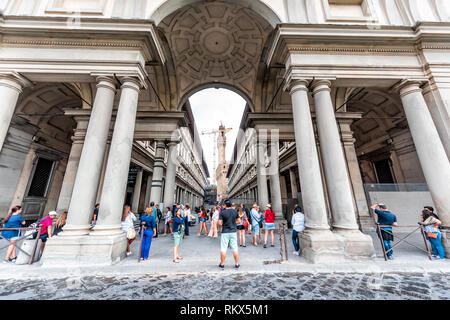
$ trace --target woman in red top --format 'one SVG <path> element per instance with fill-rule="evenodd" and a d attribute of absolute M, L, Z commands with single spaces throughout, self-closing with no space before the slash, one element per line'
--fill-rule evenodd
<path fill-rule="evenodd" d="M 274 247 L 274 237 L 275 223 L 274 225 L 275 219 L 275 214 L 273 210 L 272 211 L 271 206 L 269 203 L 266 207 L 265 215 L 264 217 L 265 223 L 265 227 L 264 248 L 267 248 L 267 243 L 268 233 L 270 230 L 272 243 L 271 247 Z"/>
<path fill-rule="evenodd" d="M 198 236 L 201 236 L 202 230 L 205 230 L 205 236 L 209 235 L 208 234 L 207 219 L 207 212 L 205 208 L 205 207 L 202 206 L 200 209 L 200 218 L 199 216 L 200 224 L 200 230 L 198 234 Z"/>

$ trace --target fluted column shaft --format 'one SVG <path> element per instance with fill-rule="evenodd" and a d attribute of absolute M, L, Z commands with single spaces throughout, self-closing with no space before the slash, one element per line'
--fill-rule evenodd
<path fill-rule="evenodd" d="M 135 127 L 136 117 L 140 87 L 140 83 L 133 78 L 125 78 L 123 81 L 119 106 L 114 128 L 106 170 L 105 177 L 101 199 L 101 203 L 98 222 L 94 229 L 93 235 L 112 234 L 121 234 L 121 221 L 129 171 Z"/>
<path fill-rule="evenodd" d="M 297 199 L 298 190 L 297 185 L 297 181 L 295 173 L 293 169 L 291 167 L 289 170 L 291 186 L 292 197 L 293 199 Z"/>
<path fill-rule="evenodd" d="M 358 229 L 350 182 L 344 154 L 331 97 L 331 82 L 327 80 L 321 80 L 313 83 L 313 93 L 315 104 L 315 108 L 317 127 L 327 188 L 333 220 L 333 227 L 341 229 L 347 229 L 354 230 Z"/>
<path fill-rule="evenodd" d="M 106 148 L 106 144 L 110 128 L 112 111 L 116 89 L 114 82 L 110 77 L 98 77 L 97 91 L 93 107 L 79 164 L 72 194 L 66 225 L 64 231 L 61 235 L 80 235 L 87 234 L 91 226 L 89 220 L 95 204 L 102 166 Z"/>

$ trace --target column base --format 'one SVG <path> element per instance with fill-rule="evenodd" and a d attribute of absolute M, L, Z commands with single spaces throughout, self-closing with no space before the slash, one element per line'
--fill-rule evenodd
<path fill-rule="evenodd" d="M 97 225 L 93 228 L 89 234 L 89 235 L 94 236 L 109 236 L 120 235 L 124 232 L 121 229 L 121 225 L 119 224 L 117 225 Z"/>
<path fill-rule="evenodd" d="M 90 224 L 86 225 L 71 225 L 67 224 L 67 225 L 63 227 L 63 231 L 58 235 L 62 237 L 71 236 L 81 236 L 89 234 L 90 230 L 92 226 Z"/>
<path fill-rule="evenodd" d="M 358 230 L 336 230 L 332 232 L 338 237 L 341 238 L 344 244 L 344 253 L 346 261 L 362 261 L 373 260 L 376 256 L 374 247 L 372 239 L 369 235 L 364 234 Z"/>
<path fill-rule="evenodd" d="M 345 263 L 344 248 L 344 243 L 342 238 L 337 236 L 329 230 L 316 230 L 308 229 L 299 234 L 299 239 L 301 251 L 301 255 L 305 258 L 307 262 L 314 263 Z"/>
<path fill-rule="evenodd" d="M 42 258 L 43 267 L 58 267 L 94 265 L 101 266 L 113 265 L 124 259 L 126 255 L 127 238 L 125 233 L 118 235 L 90 236 L 62 237 L 58 236 L 48 239 Z"/>

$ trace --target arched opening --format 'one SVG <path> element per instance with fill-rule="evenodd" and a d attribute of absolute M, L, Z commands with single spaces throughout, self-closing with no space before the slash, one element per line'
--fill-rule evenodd
<path fill-rule="evenodd" d="M 223 197 L 226 193 L 226 179 L 228 168 L 235 144 L 237 140 L 240 126 L 243 115 L 247 105 L 245 100 L 242 96 L 231 90 L 222 88 L 209 88 L 198 91 L 190 96 L 188 105 L 191 109 L 196 125 L 202 147 L 205 153 L 204 158 L 209 169 L 210 175 L 210 185 L 217 185 L 218 198 Z"/>

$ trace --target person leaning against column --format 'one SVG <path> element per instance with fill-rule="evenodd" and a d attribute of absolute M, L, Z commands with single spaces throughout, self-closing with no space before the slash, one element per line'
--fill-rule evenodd
<path fill-rule="evenodd" d="M 182 214 L 181 208 L 178 208 L 176 212 L 175 216 L 173 219 L 174 241 L 173 260 L 174 263 L 178 263 L 183 258 L 179 256 L 179 251 L 182 243 L 183 237 L 183 228 L 185 221 L 187 218 L 184 216 Z"/>
<path fill-rule="evenodd" d="M 398 226 L 397 221 L 397 217 L 387 209 L 387 206 L 383 204 L 375 204 L 371 206 L 372 211 L 378 216 L 378 224 L 386 226 Z M 383 239 L 384 246 L 387 253 L 388 259 L 393 260 L 393 252 L 391 243 L 394 239 L 392 227 L 381 227 L 382 241 Z M 380 209 L 375 209 L 378 207 Z"/>
<path fill-rule="evenodd" d="M 130 247 L 133 242 L 136 238 L 136 234 L 134 226 L 134 223 L 137 219 L 135 215 L 131 211 L 131 209 L 129 205 L 125 205 L 123 211 L 123 213 L 121 221 L 121 227 L 122 231 L 126 233 L 127 237 L 127 256 L 131 255 L 131 251 Z"/>
<path fill-rule="evenodd" d="M 41 255 L 42 255 L 48 238 L 51 238 L 53 234 L 52 233 L 52 229 L 53 219 L 58 215 L 56 211 L 51 211 L 48 215 L 48 216 L 43 218 L 38 222 L 38 226 L 42 227 L 40 235 L 40 240 L 42 241 L 41 246 Z"/>
<path fill-rule="evenodd" d="M 421 224 L 423 224 L 426 237 L 429 242 L 430 242 L 433 254 L 433 258 L 437 260 L 445 259 L 445 252 L 442 243 L 442 235 L 439 229 L 439 227 L 442 223 L 430 209 L 423 209 L 421 216 Z"/>
<path fill-rule="evenodd" d="M 149 260 L 149 253 L 153 237 L 156 232 L 156 222 L 154 217 L 152 213 L 154 210 L 146 210 L 146 215 L 142 216 L 141 217 L 139 233 L 143 237 L 142 242 L 142 247 L 140 255 L 140 260 Z"/>
<path fill-rule="evenodd" d="M 302 212 L 302 208 L 300 206 L 296 206 L 294 210 L 294 214 L 292 218 L 291 223 L 293 227 L 292 239 L 295 250 L 292 254 L 299 256 L 300 254 L 300 249 L 299 244 L 298 233 L 303 232 L 305 229 L 305 216 Z"/>

